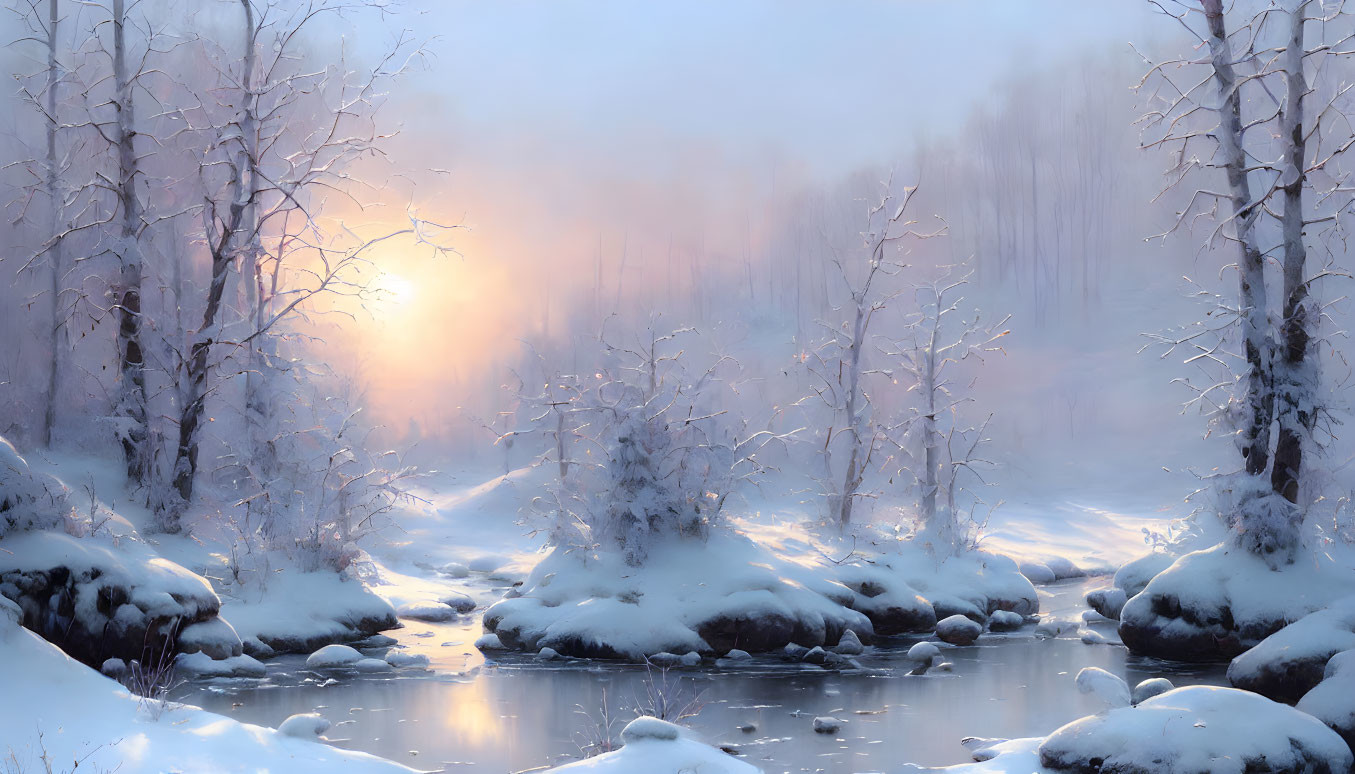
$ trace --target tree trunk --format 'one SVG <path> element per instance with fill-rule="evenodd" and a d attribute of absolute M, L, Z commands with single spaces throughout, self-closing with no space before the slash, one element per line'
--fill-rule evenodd
<path fill-rule="evenodd" d="M 1281 339 L 1275 370 L 1276 407 L 1279 429 L 1272 473 L 1272 489 L 1292 503 L 1299 502 L 1304 442 L 1312 426 L 1315 379 L 1313 364 L 1307 358 L 1310 341 L 1310 315 L 1306 277 L 1306 247 L 1303 240 L 1303 197 L 1306 145 L 1303 130 L 1303 100 L 1308 88 L 1303 70 L 1304 34 L 1307 0 L 1301 0 L 1290 16 L 1290 36 L 1283 57 L 1288 92 L 1281 122 L 1281 137 L 1286 146 L 1283 185 L 1284 210 L 1282 218 L 1283 270 L 1283 316 Z"/>
<path fill-rule="evenodd" d="M 62 336 L 64 330 L 60 302 L 63 273 L 63 244 L 61 236 L 62 199 L 58 190 L 57 145 L 59 123 L 57 113 L 57 93 L 59 78 L 57 54 L 59 19 L 59 0 L 48 0 L 46 112 L 46 169 L 45 186 L 51 209 L 50 231 L 52 241 L 48 248 L 48 261 L 50 277 L 51 315 L 49 332 L 50 354 L 46 400 L 42 429 L 42 442 L 44 446 L 51 446 L 57 411 L 57 397 L 60 385 L 60 367 Z"/>
<path fill-rule="evenodd" d="M 1221 0 L 1202 0 L 1210 34 L 1209 45 L 1220 101 L 1218 138 L 1229 185 L 1233 219 L 1242 254 L 1239 267 L 1240 297 L 1245 355 L 1248 366 L 1246 381 L 1246 422 L 1240 433 L 1239 445 L 1247 474 L 1261 476 L 1267 468 L 1274 401 L 1271 367 L 1273 343 L 1267 332 L 1267 304 L 1263 257 L 1256 240 L 1254 226 L 1260 211 L 1253 203 L 1246 171 L 1241 112 L 1241 100 L 1233 68 L 1233 57 L 1227 35 Z"/>
<path fill-rule="evenodd" d="M 148 419 L 141 328 L 141 300 L 142 266 L 139 244 L 141 211 L 136 189 L 139 165 L 135 150 L 135 118 L 132 81 L 127 70 L 125 32 L 125 0 L 112 0 L 114 41 L 113 62 L 115 91 L 114 106 L 117 112 L 116 132 L 119 169 L 117 187 L 121 213 L 118 248 L 120 275 L 117 340 L 120 378 L 115 417 L 126 423 L 120 431 L 128 479 L 138 484 L 145 484 L 148 472 Z"/>

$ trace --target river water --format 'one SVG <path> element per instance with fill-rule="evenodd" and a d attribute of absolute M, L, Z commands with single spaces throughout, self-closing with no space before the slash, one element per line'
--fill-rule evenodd
<path fill-rule="evenodd" d="M 695 714 L 683 721 L 708 743 L 731 746 L 765 772 L 825 772 L 836 774 L 898 770 L 905 762 L 937 767 L 969 760 L 959 740 L 966 736 L 1011 738 L 1046 734 L 1060 725 L 1102 708 L 1095 697 L 1079 693 L 1072 678 L 1082 667 L 1097 666 L 1124 677 L 1130 682 L 1163 675 L 1178 684 L 1226 684 L 1222 666 L 1184 668 L 1131 656 L 1118 644 L 1085 645 L 1073 633 L 1050 639 L 1035 638 L 1030 626 L 1015 634 L 986 636 L 973 646 L 946 648 L 944 658 L 954 664 L 953 672 L 912 675 L 903 651 L 913 642 L 902 638 L 860 658 L 863 670 L 837 673 L 764 656 L 736 667 L 677 669 L 662 673 L 637 666 L 575 662 L 541 662 L 520 655 L 485 660 L 470 644 L 479 633 L 478 615 L 454 624 L 411 623 L 391 634 L 410 650 L 430 656 L 432 667 L 376 675 L 324 674 L 306 670 L 303 657 L 282 657 L 268 662 L 269 676 L 263 680 L 193 682 L 180 688 L 173 698 L 247 722 L 273 727 L 294 713 L 319 712 L 335 725 L 326 735 L 338 746 L 369 752 L 424 770 L 494 774 L 530 771 L 574 760 L 609 727 L 613 738 L 640 706 L 653 706 L 660 692 L 677 711 L 689 703 Z M 1104 581 L 1075 581 L 1041 588 L 1042 616 L 1076 620 L 1085 590 Z M 812 733 L 812 718 L 828 714 L 845 721 L 836 736 Z M 1114 639 L 1112 621 L 1092 627 Z"/>

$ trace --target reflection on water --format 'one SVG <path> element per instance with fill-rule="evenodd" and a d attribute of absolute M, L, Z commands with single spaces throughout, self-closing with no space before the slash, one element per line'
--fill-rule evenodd
<path fill-rule="evenodd" d="M 944 766 L 968 760 L 958 741 L 964 736 L 1007 737 L 1042 735 L 1062 724 L 1100 709 L 1096 698 L 1079 693 L 1071 678 L 1084 666 L 1097 666 L 1126 677 L 1131 684 L 1161 674 L 1179 684 L 1225 684 L 1222 667 L 1169 671 L 1160 663 L 1129 657 L 1121 646 L 1085 645 L 1075 639 L 1037 640 L 1027 630 L 1020 636 L 985 638 L 972 647 L 946 649 L 945 658 L 956 665 L 953 674 L 913 676 L 900 648 L 885 648 L 862 658 L 863 672 L 837 673 L 764 659 L 736 669 L 675 670 L 688 694 L 700 693 L 701 711 L 688 722 L 707 742 L 737 746 L 745 758 L 769 772 L 853 772 L 890 769 L 906 762 Z M 641 667 L 562 662 L 543 664 L 517 656 L 483 664 L 468 643 L 479 633 L 474 620 L 457 625 L 415 624 L 397 633 L 403 644 L 434 657 L 433 671 L 407 670 L 380 676 L 341 675 L 337 681 L 304 670 L 304 660 L 293 656 L 270 663 L 270 678 L 262 681 L 186 685 L 177 698 L 247 722 L 275 726 L 292 713 L 318 711 L 335 724 L 326 735 L 344 747 L 367 751 L 417 768 L 463 772 L 518 772 L 573 759 L 596 736 L 605 703 L 617 717 L 614 733 L 632 716 L 634 706 L 649 704 L 647 682 L 654 679 Z M 1085 583 L 1072 583 L 1043 592 L 1046 614 L 1074 618 Z M 812 733 L 812 717 L 828 713 L 846 721 L 836 738 Z M 737 729 L 748 722 L 757 726 L 750 734 Z"/>

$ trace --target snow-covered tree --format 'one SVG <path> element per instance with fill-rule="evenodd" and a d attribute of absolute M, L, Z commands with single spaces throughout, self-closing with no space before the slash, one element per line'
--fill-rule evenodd
<path fill-rule="evenodd" d="M 917 483 L 920 535 L 941 555 L 956 552 L 973 542 L 974 510 L 984 501 L 964 485 L 967 479 L 982 482 L 982 468 L 992 464 L 978 456 L 991 414 L 976 425 L 965 424 L 965 406 L 973 401 L 965 387 L 956 385 L 957 372 L 966 361 L 981 361 L 987 353 L 1004 352 L 998 340 L 1009 333 L 1005 326 L 1010 316 L 986 323 L 980 310 L 964 297 L 973 270 L 963 265 L 939 269 L 938 276 L 913 288 L 916 310 L 908 314 L 907 333 L 887 350 L 888 355 L 902 364 L 901 372 L 908 380 L 908 392 L 915 394 L 903 447 Z"/>
<path fill-rule="evenodd" d="M 851 522 L 853 509 L 876 453 L 901 426 L 875 416 L 869 378 L 885 372 L 868 361 L 876 340 L 871 325 L 901 292 L 896 279 L 903 268 L 899 255 L 900 242 L 909 238 L 922 239 L 944 234 L 944 228 L 929 232 L 916 231 L 917 220 L 909 220 L 908 206 L 918 190 L 916 186 L 894 192 L 891 178 L 880 197 L 868 206 L 860 251 L 841 252 L 834 245 L 832 263 L 849 298 L 834 310 L 843 314 L 839 321 L 818 321 L 828 332 L 824 341 L 805 357 L 812 381 L 811 389 L 830 410 L 831 423 L 823 432 L 822 459 L 829 514 L 843 527 Z"/>
<path fill-rule="evenodd" d="M 1214 401 L 1224 382 L 1196 388 L 1220 409 L 1212 413 L 1235 435 L 1243 469 L 1220 486 L 1220 510 L 1247 547 L 1260 554 L 1288 557 L 1298 542 L 1299 528 L 1314 494 L 1304 483 L 1322 407 L 1318 402 L 1318 325 L 1324 313 L 1312 296 L 1315 281 L 1332 274 L 1330 268 L 1352 200 L 1346 154 L 1355 136 L 1343 107 L 1349 88 L 1336 73 L 1335 64 L 1349 57 L 1352 25 L 1343 3 L 1322 4 L 1306 0 L 1276 3 L 1240 3 L 1226 9 L 1221 0 L 1204 0 L 1199 4 L 1162 0 L 1153 5 L 1195 35 L 1208 57 L 1173 59 L 1152 65 L 1139 89 L 1148 98 L 1149 112 L 1141 119 L 1145 146 L 1171 150 L 1170 187 L 1185 192 L 1185 202 L 1168 234 L 1189 228 L 1201 218 L 1214 221 L 1205 247 L 1237 252 L 1238 297 L 1218 303 L 1214 312 L 1227 324 L 1207 323 L 1178 336 L 1159 337 L 1169 349 L 1188 348 L 1190 361 L 1214 361 L 1234 375 L 1226 402 Z M 1241 344 L 1241 363 L 1235 367 L 1223 341 Z M 1310 252 L 1326 253 L 1329 266 L 1311 267 Z"/>
<path fill-rule="evenodd" d="M 776 411 L 760 426 L 746 418 L 734 417 L 724 405 L 724 391 L 740 368 L 731 357 L 716 356 L 703 368 L 689 367 L 690 356 L 678 344 L 697 332 L 689 327 L 661 333 L 658 317 L 652 317 L 648 326 L 623 345 L 603 341 L 603 360 L 592 386 L 576 393 L 570 410 L 587 416 L 581 452 L 546 500 L 535 504 L 552 519 L 552 540 L 557 546 L 620 551 L 631 565 L 641 565 L 650 551 L 667 539 L 703 538 L 720 525 L 727 499 L 747 484 L 755 484 L 769 468 L 763 457 L 770 447 L 782 445 L 797 431 L 774 430 Z"/>

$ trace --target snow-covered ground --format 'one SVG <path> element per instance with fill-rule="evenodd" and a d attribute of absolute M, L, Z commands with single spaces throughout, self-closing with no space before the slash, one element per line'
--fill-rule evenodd
<path fill-rule="evenodd" d="M 0 599 L 0 682 L 5 698 L 0 704 L 0 753 L 20 771 L 43 771 L 45 755 L 57 771 L 82 771 L 160 774 L 169 771 L 198 772 L 275 772 L 279 774 L 349 772 L 356 774 L 393 774 L 412 770 L 368 755 L 336 749 L 324 743 L 281 734 L 275 730 L 242 723 L 189 706 L 167 705 L 133 696 L 122 685 L 77 662 L 36 635 L 18 626 L 18 608 Z"/>

